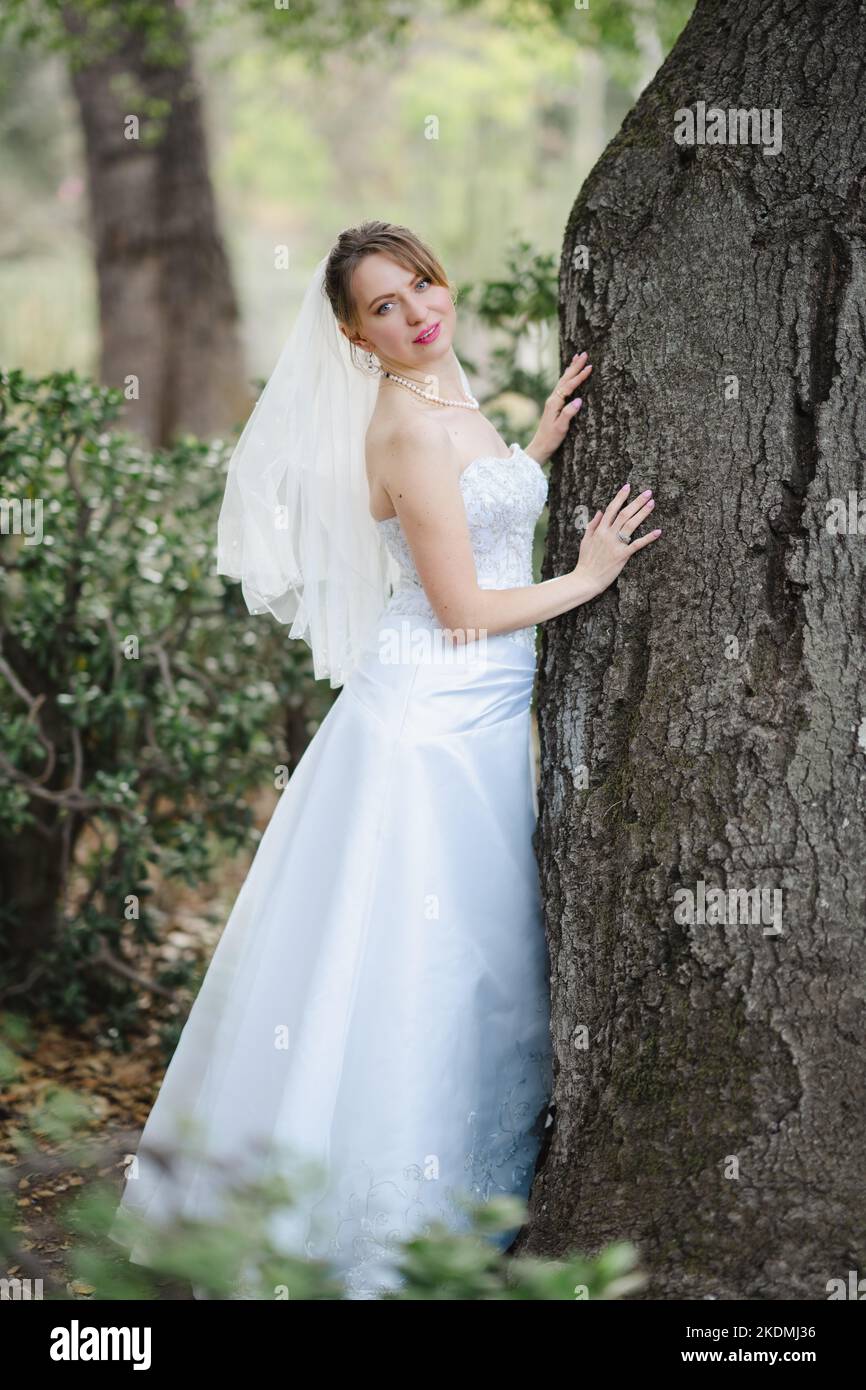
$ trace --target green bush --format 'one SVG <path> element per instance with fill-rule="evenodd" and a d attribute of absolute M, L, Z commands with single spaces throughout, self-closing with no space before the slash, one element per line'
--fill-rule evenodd
<path fill-rule="evenodd" d="M 275 784 L 275 770 L 298 760 L 298 713 L 302 713 L 301 745 L 334 697 L 314 687 L 308 648 L 271 619 L 249 616 L 238 586 L 215 574 L 216 525 L 230 448 L 222 441 L 185 440 L 153 454 L 112 426 L 122 406 L 122 393 L 98 387 L 70 372 L 35 379 L 13 370 L 0 373 L 0 754 L 0 946 L 6 965 L 1 987 L 75 1025 L 98 1014 L 121 1047 L 142 989 L 130 968 L 157 934 L 151 906 L 152 870 L 194 886 L 209 876 L 219 851 L 249 846 L 255 835 L 247 794 Z M 170 973 L 156 984 L 178 985 Z"/>

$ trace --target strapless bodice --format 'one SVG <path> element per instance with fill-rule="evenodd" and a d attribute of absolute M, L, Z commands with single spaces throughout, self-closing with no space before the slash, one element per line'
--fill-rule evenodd
<path fill-rule="evenodd" d="M 514 442 L 507 457 L 479 456 L 462 469 L 459 480 L 466 510 L 479 587 L 500 589 L 532 585 L 534 579 L 532 566 L 534 529 L 547 498 L 548 482 L 540 464 Z M 389 615 L 421 615 L 435 622 L 435 615 L 421 583 L 398 516 L 376 521 L 387 549 L 400 568 L 399 579 L 384 611 Z M 531 626 L 504 634 L 535 653 L 536 627 Z"/>

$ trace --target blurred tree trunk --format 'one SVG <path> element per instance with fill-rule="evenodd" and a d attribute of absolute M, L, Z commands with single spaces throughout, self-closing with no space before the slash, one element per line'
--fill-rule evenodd
<path fill-rule="evenodd" d="M 26 980 L 35 960 L 53 944 L 57 933 L 69 869 L 84 823 L 66 799 L 69 770 L 76 762 L 76 751 L 70 746 L 68 727 L 58 710 L 57 697 L 63 692 L 40 660 L 4 626 L 2 637 L 2 661 L 6 678 L 11 670 L 24 689 L 36 694 L 36 712 L 32 712 L 48 748 L 47 772 L 30 787 L 29 822 L 3 841 L 0 850 L 0 930 L 4 951 L 4 965 L 14 979 L 19 973 Z"/>
<path fill-rule="evenodd" d="M 129 377 L 137 378 L 139 398 L 129 400 L 124 421 L 152 445 L 164 445 L 183 430 L 205 437 L 229 430 L 246 416 L 254 398 L 246 383 L 238 332 L 238 310 L 209 175 L 200 89 L 194 74 L 188 33 L 182 13 L 168 0 L 156 0 L 162 26 L 170 26 L 173 42 L 172 66 L 147 53 L 145 32 L 126 28 L 122 8 L 115 3 L 111 17 L 118 40 L 111 54 L 71 63 L 71 79 L 83 121 L 99 294 L 101 337 L 101 378 L 105 384 L 122 388 Z M 71 36 L 81 36 L 85 22 L 75 3 L 63 9 L 65 27 Z"/>
<path fill-rule="evenodd" d="M 652 485 L 662 534 L 599 599 L 544 626 L 538 701 L 542 762 L 538 848 L 551 948 L 557 1107 L 521 1248 L 550 1255 L 634 1239 L 651 1298 L 827 1299 L 829 1280 L 863 1269 L 866 1204 L 861 1172 L 866 1144 L 866 711 L 864 707 L 866 375 L 864 8 L 854 0 L 817 7 L 770 0 L 700 0 L 690 24 L 584 185 L 566 228 L 561 270 L 562 360 L 586 348 L 595 367 L 585 406 L 552 479 L 545 579 L 574 566 L 583 522 L 629 480 L 633 495 Z M 782 150 L 765 154 L 760 144 L 678 144 L 676 112 L 697 105 L 782 111 Z M 729 899 L 715 925 L 676 908 L 714 888 L 753 893 L 744 917 Z"/>

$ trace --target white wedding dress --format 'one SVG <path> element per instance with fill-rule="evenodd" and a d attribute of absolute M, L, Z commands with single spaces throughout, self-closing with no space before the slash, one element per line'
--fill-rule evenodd
<path fill-rule="evenodd" d="M 537 815 L 529 710 L 536 663 L 534 627 L 482 639 L 459 648 L 445 644 L 396 517 L 376 523 L 402 574 L 374 636 L 297 765 L 260 842 L 149 1115 L 120 1205 L 160 1223 L 173 1213 L 207 1218 L 219 1197 L 214 1169 L 190 1159 L 172 1174 L 156 1158 L 190 1122 L 232 1176 L 252 1175 L 271 1144 L 313 1161 L 327 1176 L 302 1204 L 283 1212 L 272 1229 L 283 1248 L 333 1261 L 349 1298 L 370 1298 L 400 1283 L 393 1271 L 394 1243 L 438 1219 L 459 1230 L 466 1224 L 456 1196 L 528 1195 L 551 1094 L 548 961 L 532 837 Z M 504 588 L 531 584 L 534 526 L 547 496 L 547 480 L 538 463 L 514 443 L 507 457 L 478 457 L 460 476 L 480 587 Z"/>

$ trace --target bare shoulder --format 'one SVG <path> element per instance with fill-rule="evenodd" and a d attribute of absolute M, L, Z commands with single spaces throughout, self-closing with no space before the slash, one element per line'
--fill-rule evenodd
<path fill-rule="evenodd" d="M 443 423 L 432 414 L 420 412 L 410 407 L 409 409 L 397 409 L 378 419 L 374 416 L 368 429 L 365 441 L 367 471 L 370 479 L 389 490 L 397 481 L 406 479 L 419 470 L 429 471 L 431 455 L 440 466 L 450 464 L 455 474 L 460 470 L 450 436 Z"/>

